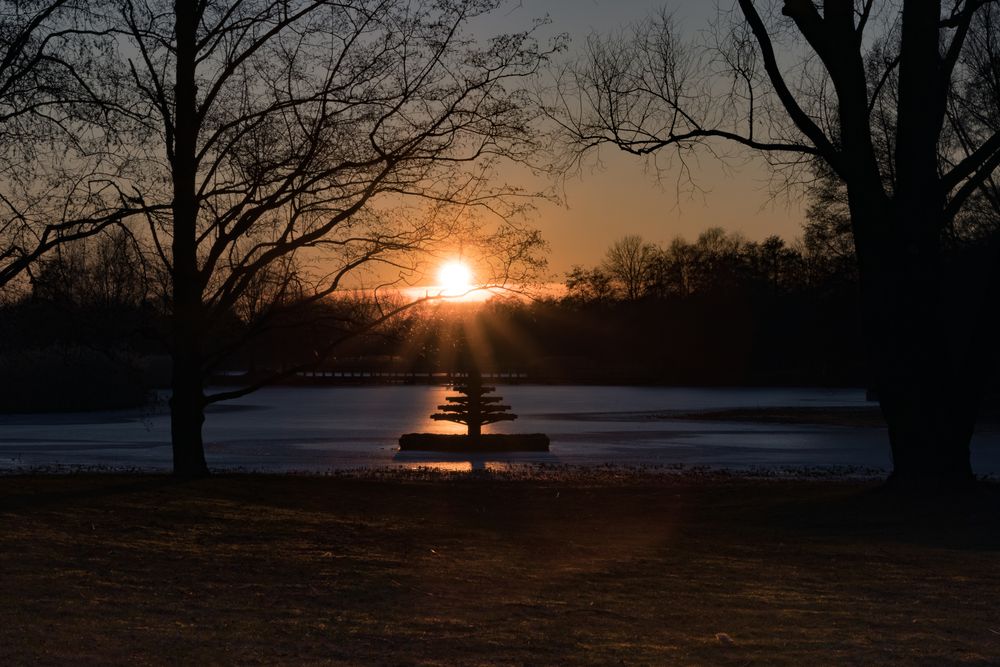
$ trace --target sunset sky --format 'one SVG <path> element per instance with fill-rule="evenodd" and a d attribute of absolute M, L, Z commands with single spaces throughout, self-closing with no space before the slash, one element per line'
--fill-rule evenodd
<path fill-rule="evenodd" d="M 695 195 L 677 193 L 672 173 L 661 184 L 640 159 L 607 149 L 601 155 L 603 168 L 590 170 L 569 182 L 565 192 L 568 208 L 542 203 L 535 222 L 551 244 L 550 268 L 559 275 L 575 264 L 597 264 L 608 245 L 625 234 L 637 233 L 654 242 L 665 242 L 680 234 L 692 239 L 702 230 L 713 225 L 740 231 L 753 240 L 777 233 L 790 241 L 801 233 L 802 207 L 785 199 L 769 201 L 766 170 L 761 162 L 749 162 L 727 170 L 709 156 L 703 157 L 695 173 L 698 185 L 708 192 Z M 529 24 L 532 19 L 548 14 L 552 21 L 550 33 L 567 32 L 572 39 L 570 56 L 585 42 L 588 33 L 617 31 L 654 13 L 664 3 L 659 0 L 527 0 L 497 14 L 496 30 L 517 29 Z M 667 3 L 682 26 L 692 31 L 704 29 L 715 10 L 715 3 L 702 0 L 671 0 Z"/>

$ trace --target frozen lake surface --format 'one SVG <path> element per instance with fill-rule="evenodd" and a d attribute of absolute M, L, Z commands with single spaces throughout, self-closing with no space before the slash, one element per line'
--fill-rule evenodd
<path fill-rule="evenodd" d="M 551 436 L 551 452 L 476 456 L 397 452 L 397 438 L 405 432 L 463 432 L 459 425 L 431 421 L 428 416 L 451 390 L 438 386 L 274 387 L 210 409 L 205 426 L 206 455 L 213 470 L 322 471 L 362 467 L 431 465 L 456 470 L 520 463 L 643 466 L 677 465 L 741 469 L 763 467 L 888 469 L 891 464 L 887 436 L 884 428 L 694 420 L 661 419 L 664 412 L 791 407 L 868 407 L 861 389 L 727 389 L 510 385 L 497 388 L 520 419 L 496 425 L 495 432 L 542 432 Z M 72 466 L 152 470 L 170 470 L 169 416 L 164 405 L 157 408 L 68 414 L 0 415 L 0 471 Z M 1000 474 L 1000 432 L 978 433 L 973 442 L 973 466 L 978 474 Z"/>

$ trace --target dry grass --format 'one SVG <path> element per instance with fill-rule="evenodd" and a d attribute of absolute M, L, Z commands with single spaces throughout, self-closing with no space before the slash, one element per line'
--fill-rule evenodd
<path fill-rule="evenodd" d="M 0 477 L 0 591 L 0 664 L 383 664 L 966 664 L 1000 664 L 1000 515 L 994 491 L 962 501 L 912 503 L 874 493 L 871 485 L 843 482 L 776 482 L 679 478 L 621 484 L 492 480 L 399 481 L 238 475 L 188 483 L 158 477 L 98 476 L 38 477 Z"/>

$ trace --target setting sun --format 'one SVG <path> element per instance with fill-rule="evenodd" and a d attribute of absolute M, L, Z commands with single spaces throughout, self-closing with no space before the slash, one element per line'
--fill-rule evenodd
<path fill-rule="evenodd" d="M 455 296 L 462 295 L 473 289 L 472 281 L 473 277 L 470 268 L 463 262 L 455 260 L 446 263 L 441 266 L 437 274 L 438 284 L 446 296 Z"/>

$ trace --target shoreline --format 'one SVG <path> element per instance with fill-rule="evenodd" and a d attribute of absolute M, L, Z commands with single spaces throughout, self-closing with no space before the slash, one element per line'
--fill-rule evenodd
<path fill-rule="evenodd" d="M 889 475 L 889 470 L 859 466 L 755 466 L 744 468 L 696 466 L 681 464 L 604 464 L 586 465 L 488 461 L 483 457 L 471 455 L 468 461 L 420 462 L 405 465 L 344 467 L 321 470 L 298 469 L 276 471 L 250 468 L 210 468 L 212 479 L 253 477 L 280 478 L 287 477 L 397 482 L 448 482 L 452 481 L 578 483 L 583 482 L 610 485 L 689 482 L 770 481 L 807 482 L 811 481 L 852 483 L 882 481 Z M 166 469 L 119 466 L 61 464 L 57 465 L 7 469 L 0 467 L 0 478 L 63 476 L 97 476 L 169 478 L 172 473 Z M 442 464 L 466 463 L 486 463 L 483 468 L 459 470 Z M 980 476 L 983 481 L 995 480 L 993 475 Z"/>

